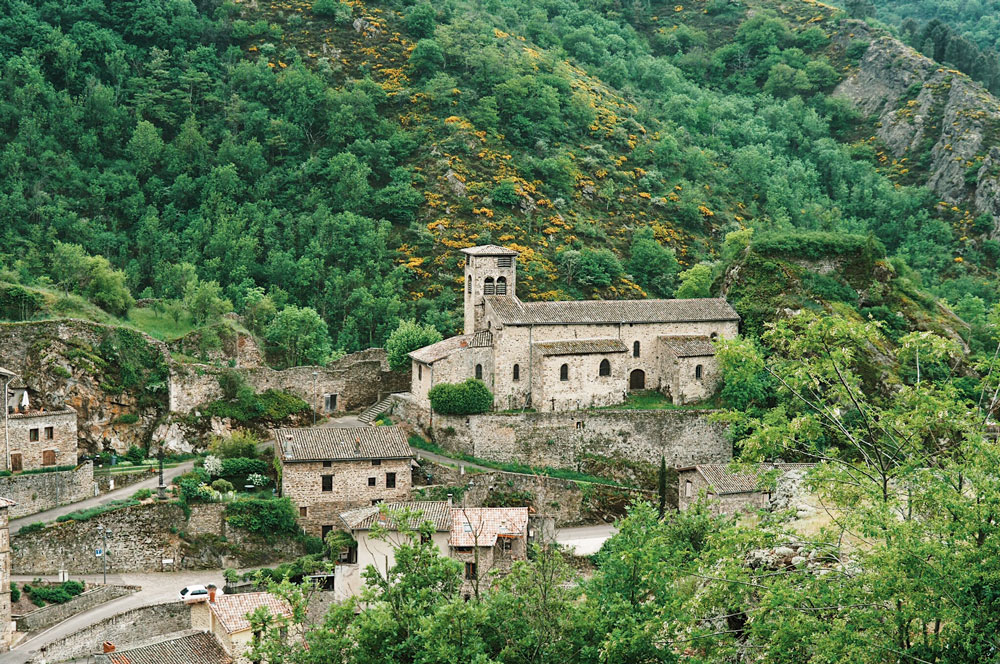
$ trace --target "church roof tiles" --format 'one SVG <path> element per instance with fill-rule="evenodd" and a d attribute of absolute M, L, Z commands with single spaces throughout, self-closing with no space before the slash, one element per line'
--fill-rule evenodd
<path fill-rule="evenodd" d="M 479 246 L 469 247 L 461 250 L 461 252 L 467 255 L 478 256 L 518 256 L 519 252 L 496 245 L 483 245 Z"/>
<path fill-rule="evenodd" d="M 722 298 L 639 300 L 597 300 L 524 303 L 512 296 L 487 296 L 486 298 L 503 325 L 576 324 L 597 324 L 738 321 L 740 315 Z"/>
<path fill-rule="evenodd" d="M 539 350 L 542 355 L 551 356 L 564 355 L 597 354 L 626 352 L 628 347 L 619 339 L 578 339 L 571 340 L 535 343 L 534 347 Z"/>
<path fill-rule="evenodd" d="M 691 357 L 714 356 L 715 350 L 710 338 L 706 336 L 663 336 L 659 337 L 674 354 L 678 357 Z"/>
<path fill-rule="evenodd" d="M 482 330 L 470 335 L 457 335 L 416 350 L 409 353 L 409 357 L 425 364 L 431 364 L 446 357 L 459 350 L 466 348 L 491 347 L 493 343 L 492 333 L 488 330 Z"/>

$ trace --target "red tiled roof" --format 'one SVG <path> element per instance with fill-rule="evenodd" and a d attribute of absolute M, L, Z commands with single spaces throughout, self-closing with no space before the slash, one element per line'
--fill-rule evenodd
<path fill-rule="evenodd" d="M 230 664 L 234 661 L 225 651 L 213 635 L 202 631 L 188 630 L 153 639 L 106 654 L 98 655 L 95 660 L 100 664 Z"/>
<path fill-rule="evenodd" d="M 504 325 L 561 324 L 608 324 L 631 323 L 737 321 L 740 317 L 724 298 L 637 300 L 602 300 L 539 302 L 525 303 L 513 296 L 487 296 L 486 299 Z"/>
<path fill-rule="evenodd" d="M 367 530 L 372 528 L 376 522 L 383 521 L 383 525 L 392 528 L 396 527 L 389 519 L 383 519 L 384 511 L 393 512 L 407 510 L 421 513 L 420 521 L 429 521 L 433 523 L 436 531 L 448 531 L 451 527 L 451 518 L 448 503 L 443 501 L 415 501 L 390 503 L 348 510 L 340 514 L 340 518 L 350 530 Z M 412 523 L 411 527 L 417 527 L 419 523 Z"/>
<path fill-rule="evenodd" d="M 290 617 L 292 616 L 291 608 L 286 601 L 269 592 L 255 592 L 217 596 L 215 602 L 208 602 L 211 610 L 228 634 L 232 634 L 244 631 L 252 627 L 246 616 L 262 606 L 267 607 L 272 615 Z"/>
<path fill-rule="evenodd" d="M 491 547 L 495 545 L 497 538 L 502 536 L 519 537 L 526 535 L 528 523 L 528 507 L 464 508 L 456 507 L 451 510 L 452 521 L 450 541 L 451 546 L 468 546 Z"/>
<path fill-rule="evenodd" d="M 315 428 L 278 429 L 275 434 L 280 445 L 283 462 L 291 462 L 326 460 L 381 459 L 398 459 L 409 458 L 413 455 L 402 429 L 396 426 L 366 427 L 336 428 L 331 427 Z"/>
<path fill-rule="evenodd" d="M 409 353 L 409 357 L 425 364 L 431 364 L 465 348 L 489 347 L 493 345 L 492 333 L 486 329 L 469 335 L 457 335 L 413 351 Z"/>

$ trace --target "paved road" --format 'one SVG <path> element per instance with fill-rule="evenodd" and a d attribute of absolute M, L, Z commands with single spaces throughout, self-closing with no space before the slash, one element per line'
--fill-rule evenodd
<path fill-rule="evenodd" d="M 617 529 L 612 524 L 603 524 L 594 526 L 586 526 L 558 529 L 556 533 L 556 542 L 572 550 L 577 556 L 587 556 L 596 553 L 604 542 L 613 535 L 617 533 Z"/>
<path fill-rule="evenodd" d="M 437 463 L 452 466 L 465 466 L 466 469 L 471 469 L 488 472 L 497 470 L 468 462 L 456 459 L 442 455 L 411 447 L 411 450 L 415 455 L 418 461 L 421 459 L 428 459 Z"/>
<path fill-rule="evenodd" d="M 177 598 L 179 590 L 187 585 L 215 583 L 219 588 L 224 585 L 222 570 L 204 570 L 154 574 L 128 573 L 108 575 L 108 582 L 142 586 L 142 590 L 137 593 L 117 599 L 75 616 L 44 631 L 31 635 L 17 644 L 10 653 L 0 656 L 2 664 L 22 664 L 38 652 L 42 647 L 67 636 L 96 622 L 121 612 L 140 607 L 166 602 Z M 72 579 L 101 583 L 102 575 L 73 575 Z M 21 584 L 32 581 L 36 577 L 14 575 L 11 580 Z M 51 580 L 57 580 L 53 577 L 42 577 Z"/>
<path fill-rule="evenodd" d="M 116 490 L 88 499 L 42 512 L 11 520 L 9 526 L 11 534 L 15 534 L 18 529 L 25 525 L 39 521 L 48 522 L 53 521 L 58 517 L 79 510 L 105 504 L 114 500 L 128 498 L 140 489 L 145 488 L 155 491 L 159 483 L 158 474 L 151 473 L 150 478 Z M 194 460 L 182 463 L 172 468 L 164 468 L 164 482 L 169 485 L 171 480 L 193 468 Z"/>

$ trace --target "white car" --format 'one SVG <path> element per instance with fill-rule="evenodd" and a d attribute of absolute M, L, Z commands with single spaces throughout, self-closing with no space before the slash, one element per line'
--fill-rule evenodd
<path fill-rule="evenodd" d="M 179 600 L 184 601 L 207 599 L 209 595 L 209 590 L 203 585 L 192 585 L 182 589 L 179 593 Z M 223 594 L 222 590 L 217 588 L 215 591 L 217 597 Z"/>

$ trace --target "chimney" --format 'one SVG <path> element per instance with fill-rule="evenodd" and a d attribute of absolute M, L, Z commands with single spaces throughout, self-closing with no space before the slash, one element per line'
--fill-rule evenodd
<path fill-rule="evenodd" d="M 453 496 L 452 492 L 447 494 L 447 499 L 449 508 L 451 508 L 453 504 Z"/>
<path fill-rule="evenodd" d="M 214 604 L 216 597 L 216 586 L 210 584 L 207 588 L 209 593 L 209 602 Z"/>
<path fill-rule="evenodd" d="M 106 641 L 102 643 L 103 654 L 108 654 L 114 652 L 116 648 L 115 644 L 109 641 Z"/>

